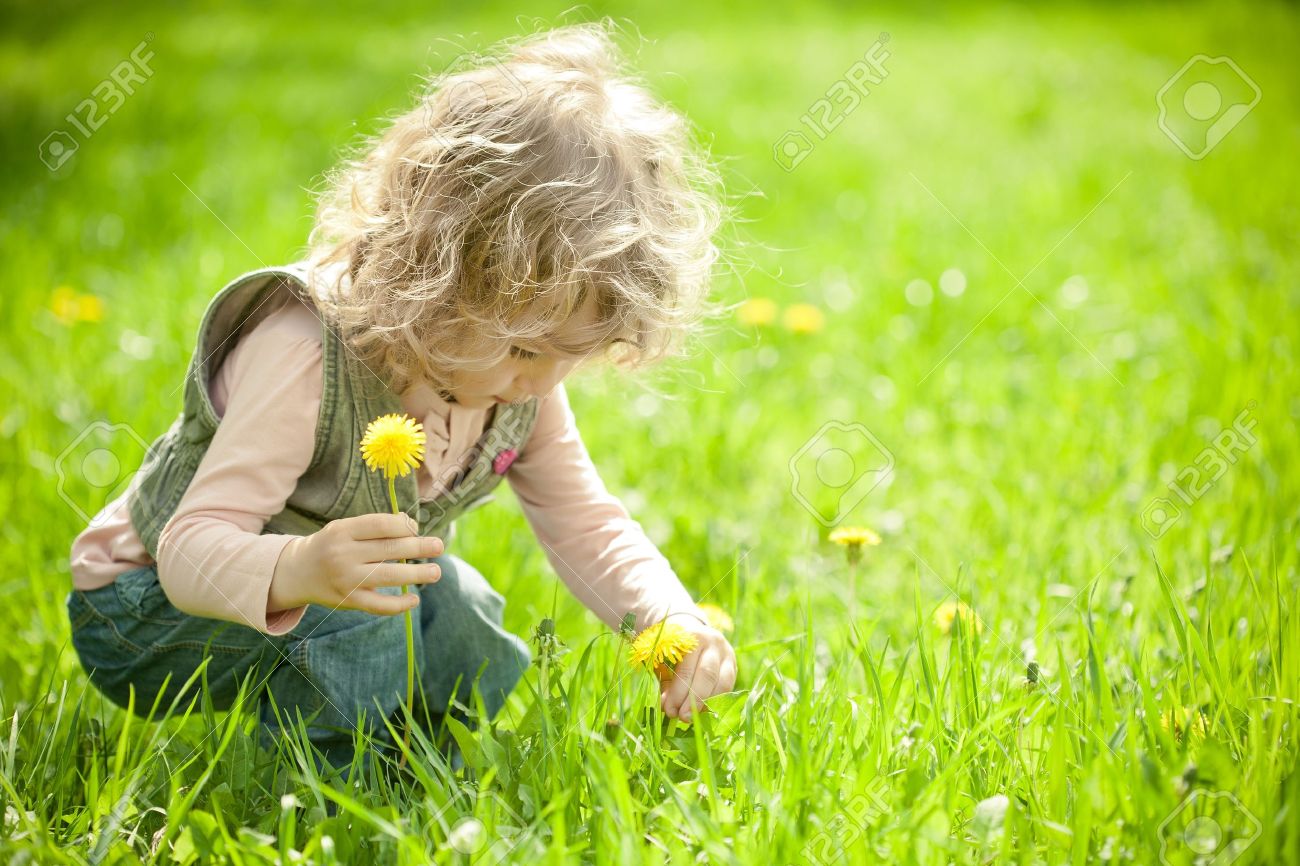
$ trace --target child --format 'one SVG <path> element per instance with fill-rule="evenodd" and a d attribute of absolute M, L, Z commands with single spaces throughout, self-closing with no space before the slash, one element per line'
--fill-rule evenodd
<path fill-rule="evenodd" d="M 74 646 L 95 684 L 115 702 L 147 707 L 159 689 L 174 695 L 205 659 L 208 687 L 219 708 L 232 706 L 240 682 L 255 671 L 280 710 L 309 720 L 308 734 L 326 755 L 347 755 L 356 725 L 382 734 L 379 712 L 394 717 L 406 692 L 405 610 L 415 609 L 418 681 L 428 706 L 440 713 L 467 702 L 476 683 L 489 716 L 497 712 L 529 663 L 528 645 L 502 627 L 503 598 L 474 567 L 451 553 L 452 520 L 482 503 L 501 478 L 508 479 L 554 568 L 578 598 L 612 628 L 631 612 L 637 631 L 671 616 L 699 640 L 660 693 L 663 712 L 687 721 L 708 697 L 732 688 L 737 670 L 733 649 L 702 615 L 662 555 L 602 483 L 580 439 L 561 380 L 585 358 L 610 352 L 627 364 L 662 356 L 698 313 L 716 253 L 712 238 L 721 217 L 707 164 L 690 145 L 685 121 L 622 72 L 607 29 L 588 24 L 544 33 L 506 47 L 498 59 L 443 77 L 385 132 L 330 176 L 304 262 L 246 273 L 216 294 L 203 318 L 178 420 L 153 446 L 123 497 L 106 507 L 72 545 L 73 590 L 68 599 Z M 426 462 L 397 485 L 402 515 L 391 515 L 385 481 L 362 462 L 357 445 L 369 421 L 393 412 L 420 420 L 427 434 Z M 265 701 L 261 718 L 269 730 L 276 723 Z"/>

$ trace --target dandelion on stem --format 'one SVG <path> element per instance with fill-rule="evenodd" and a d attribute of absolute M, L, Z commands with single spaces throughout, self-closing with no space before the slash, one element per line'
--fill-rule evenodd
<path fill-rule="evenodd" d="M 407 415 L 388 414 L 373 420 L 367 427 L 360 444 L 361 454 L 369 470 L 382 472 L 387 482 L 387 488 L 392 514 L 400 513 L 395 486 L 396 478 L 406 476 L 423 461 L 426 438 L 422 426 Z M 414 616 L 412 608 L 405 612 L 405 630 L 407 653 L 407 690 L 406 703 L 409 716 L 413 718 L 414 708 L 415 655 L 414 650 Z M 404 735 L 404 745 L 409 748 L 411 734 L 409 724 Z M 402 593 L 409 592 L 409 585 L 402 585 Z"/>
<path fill-rule="evenodd" d="M 851 616 L 856 619 L 857 611 L 857 592 L 858 566 L 862 558 L 864 546 L 878 546 L 881 542 L 881 537 L 874 530 L 864 527 L 847 526 L 834 529 L 829 536 L 829 541 L 844 548 L 850 569 L 850 586 L 849 591 Z"/>

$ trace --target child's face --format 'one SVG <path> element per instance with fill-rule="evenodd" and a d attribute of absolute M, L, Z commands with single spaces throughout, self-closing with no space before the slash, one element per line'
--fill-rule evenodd
<path fill-rule="evenodd" d="M 562 355 L 549 352 L 529 351 L 523 346 L 516 346 L 507 358 L 490 368 L 479 371 L 464 371 L 458 375 L 448 393 L 459 404 L 468 408 L 481 409 L 504 403 L 521 402 L 531 397 L 541 397 L 550 392 L 581 361 L 581 356 Z"/>
<path fill-rule="evenodd" d="M 566 351 L 560 347 L 579 343 L 597 318 L 595 299 L 590 299 L 546 344 L 519 343 L 512 347 L 509 356 L 490 368 L 476 371 L 464 370 L 457 375 L 447 393 L 455 402 L 468 408 L 483 409 L 501 403 L 522 402 L 532 397 L 542 397 L 551 391 L 589 354 Z"/>

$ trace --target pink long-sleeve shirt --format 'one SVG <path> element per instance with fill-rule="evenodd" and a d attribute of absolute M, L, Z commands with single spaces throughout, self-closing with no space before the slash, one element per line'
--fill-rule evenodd
<path fill-rule="evenodd" d="M 318 412 L 323 392 L 321 326 L 316 314 L 300 303 L 290 303 L 263 320 L 231 350 L 210 383 L 211 400 L 222 419 L 192 481 L 159 538 L 157 568 L 160 583 L 173 606 L 190 614 L 244 624 L 270 634 L 286 633 L 298 623 L 306 609 L 268 610 L 268 593 L 278 558 L 293 536 L 260 533 L 269 518 L 281 511 L 313 455 Z M 541 399 L 535 429 L 506 476 L 552 566 L 576 597 L 608 625 L 616 628 L 628 611 L 637 614 L 637 629 L 660 620 L 671 612 L 699 612 L 668 562 L 602 482 L 582 442 L 562 385 Z M 432 499 L 438 491 L 435 479 L 450 477 L 484 430 L 489 412 L 446 402 L 427 386 L 417 386 L 400 395 L 405 412 L 422 420 L 427 436 L 425 463 L 418 469 L 421 499 Z M 143 546 L 130 520 L 127 500 L 134 490 L 130 488 L 106 507 L 72 543 L 71 564 L 74 587 L 85 591 L 108 585 L 122 572 L 156 563 Z"/>

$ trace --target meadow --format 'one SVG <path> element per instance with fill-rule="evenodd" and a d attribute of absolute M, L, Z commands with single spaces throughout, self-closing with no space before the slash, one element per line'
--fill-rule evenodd
<path fill-rule="evenodd" d="M 1300 573 L 1300 396 L 1299 13 L 1279 3 L 1006 7 L 599 3 L 586 7 L 473 4 L 205 4 L 5 5 L 0 58 L 3 351 L 0 355 L 0 635 L 0 863 L 522 863 L 1021 864 L 1300 863 Z M 577 373 L 568 388 L 587 444 L 603 474 L 698 596 L 732 615 L 738 687 L 689 728 L 658 715 L 652 678 L 628 666 L 626 646 L 559 587 L 509 492 L 460 523 L 455 547 L 507 597 L 506 625 L 532 641 L 537 662 L 494 725 L 459 733 L 469 766 L 455 772 L 419 733 L 409 761 L 325 774 L 293 736 L 259 750 L 249 711 L 216 712 L 201 694 L 135 719 L 93 691 L 67 640 L 68 545 L 150 441 L 173 421 L 198 319 L 213 291 L 245 270 L 298 258 L 311 223 L 311 190 L 345 147 L 409 104 L 420 78 L 464 52 L 543 25 L 607 15 L 624 24 L 629 52 L 657 91 L 690 115 L 721 168 L 735 213 L 714 295 L 726 307 L 679 360 L 634 376 L 598 367 Z M 1162 125 L 1157 94 L 1180 94 L 1180 70 L 1196 55 L 1232 58 L 1224 98 L 1247 109 L 1219 140 L 1191 140 L 1218 107 L 1179 98 Z M 829 532 L 867 526 L 881 537 L 853 563 Z"/>

